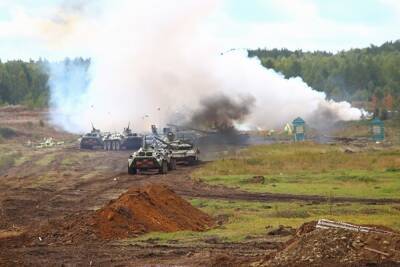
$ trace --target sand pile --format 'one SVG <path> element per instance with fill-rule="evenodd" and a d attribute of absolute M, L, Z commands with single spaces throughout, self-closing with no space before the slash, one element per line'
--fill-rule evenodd
<path fill-rule="evenodd" d="M 129 237 L 153 231 L 167 232 L 171 232 L 183 230 L 202 231 L 213 225 L 213 219 L 205 213 L 199 210 L 177 195 L 167 187 L 159 185 L 152 185 L 140 188 L 132 188 L 118 198 L 96 212 L 92 219 L 94 228 L 99 236 L 105 239 L 122 238 Z"/>
<path fill-rule="evenodd" d="M 268 260 L 261 265 L 263 266 L 400 266 L 400 235 L 396 233 L 357 232 L 341 229 L 316 229 L 313 225 L 315 226 L 315 221 L 300 228 L 295 238 L 288 242 L 287 246 L 281 251 L 274 255 L 270 255 Z"/>

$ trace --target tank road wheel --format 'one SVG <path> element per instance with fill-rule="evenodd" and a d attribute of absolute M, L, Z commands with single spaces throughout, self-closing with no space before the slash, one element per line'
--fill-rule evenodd
<path fill-rule="evenodd" d="M 115 150 L 120 150 L 120 142 L 116 141 L 115 144 Z"/>
<path fill-rule="evenodd" d="M 198 162 L 198 161 L 197 157 L 190 157 L 188 160 L 188 165 L 192 166 L 197 164 Z"/>
<path fill-rule="evenodd" d="M 128 174 L 133 175 L 137 174 L 137 169 L 133 167 L 130 167 L 128 163 Z"/>
<path fill-rule="evenodd" d="M 171 159 L 170 162 L 169 166 L 169 170 L 175 170 L 176 168 L 176 160 L 175 159 Z"/>
<path fill-rule="evenodd" d="M 176 159 L 173 159 L 173 170 L 177 170 L 176 169 L 177 164 Z"/>
<path fill-rule="evenodd" d="M 163 161 L 161 166 L 159 170 L 159 173 L 162 174 L 166 174 L 168 171 L 168 165 L 166 161 Z"/>

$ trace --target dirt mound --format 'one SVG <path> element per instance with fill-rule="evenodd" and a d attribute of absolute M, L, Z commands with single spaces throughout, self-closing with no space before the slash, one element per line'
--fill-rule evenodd
<path fill-rule="evenodd" d="M 274 255 L 270 255 L 270 259 L 265 262 L 262 266 L 396 266 L 400 265 L 400 235 L 396 233 L 358 232 L 341 229 L 311 229 L 315 222 L 302 226 L 297 233 L 295 238 L 288 242 L 286 247 L 281 251 Z"/>
<path fill-rule="evenodd" d="M 167 232 L 171 232 L 183 230 L 202 231 L 213 225 L 213 219 L 203 212 L 195 208 L 189 203 L 177 195 L 171 190 L 164 186 L 158 185 L 151 185 L 141 188 L 132 188 L 117 199 L 110 202 L 108 205 L 97 211 L 93 217 L 94 227 L 96 228 L 98 235 L 105 239 L 122 238 L 133 236 L 153 231 Z"/>
<path fill-rule="evenodd" d="M 154 231 L 165 232 L 171 232 L 183 230 L 200 231 L 206 230 L 214 224 L 214 220 L 210 216 L 194 207 L 171 190 L 163 185 L 148 185 L 150 186 L 132 188 L 118 198 L 109 202 L 107 205 L 100 209 L 91 213 L 83 212 L 73 215 L 63 217 L 65 218 L 50 221 L 38 230 L 33 233 L 31 240 L 35 243 L 74 243 L 97 239 L 118 239 L 122 238 L 135 237 L 142 234 Z"/>

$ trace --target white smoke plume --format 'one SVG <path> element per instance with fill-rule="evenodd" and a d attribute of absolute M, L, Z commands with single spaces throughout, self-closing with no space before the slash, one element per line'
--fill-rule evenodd
<path fill-rule="evenodd" d="M 202 100 L 217 95 L 227 95 L 234 99 L 238 99 L 245 95 L 249 95 L 255 99 L 248 115 L 242 123 L 249 128 L 268 128 L 279 127 L 299 116 L 311 121 L 328 111 L 331 120 L 355 120 L 360 118 L 362 112 L 345 102 L 338 103 L 327 100 L 325 94 L 312 89 L 299 78 L 286 79 L 280 74 L 270 69 L 265 69 L 257 59 L 247 57 L 246 53 L 231 52 L 221 54 L 218 36 L 211 35 L 210 26 L 210 16 L 216 9 L 218 2 L 214 0 L 196 1 L 164 0 L 131 1 L 100 2 L 101 12 L 95 15 L 86 14 L 80 5 L 79 19 L 75 16 L 61 15 L 65 19 L 73 17 L 75 32 L 69 26 L 65 45 L 80 46 L 86 51 L 90 51 L 91 65 L 88 71 L 90 82 L 83 78 L 81 70 L 71 71 L 68 79 L 58 78 L 60 69 L 52 70 L 51 86 L 52 122 L 71 132 L 82 132 L 91 128 L 90 122 L 102 130 L 120 130 L 130 121 L 138 131 L 148 130 L 151 124 L 164 125 L 177 116 L 188 117 L 199 108 Z M 68 87 L 83 88 L 79 92 Z M 70 7 L 64 12 L 74 12 Z"/>

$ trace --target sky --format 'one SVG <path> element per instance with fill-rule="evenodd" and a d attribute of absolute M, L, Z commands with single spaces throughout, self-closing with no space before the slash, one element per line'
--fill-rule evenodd
<path fill-rule="evenodd" d="M 324 50 L 335 52 L 352 48 L 362 48 L 371 44 L 379 45 L 387 41 L 394 41 L 400 39 L 400 1 L 396 0 L 254 0 L 250 1 L 238 0 L 215 0 L 215 5 L 210 13 L 205 16 L 203 30 L 217 38 L 222 51 L 233 48 L 277 48 L 300 49 L 309 51 L 318 50 Z M 119 4 L 117 0 L 0 0 L 0 60 L 21 59 L 25 60 L 42 58 L 53 59 L 61 59 L 65 57 L 90 56 L 90 51 L 76 44 L 69 45 L 68 40 L 69 36 L 65 32 L 76 31 L 80 24 L 74 22 L 81 16 L 87 17 L 85 29 L 90 29 L 90 25 L 100 16 L 107 12 L 107 6 Z M 91 35 L 79 32 L 83 42 Z M 68 10 L 67 15 L 61 14 L 60 10 Z M 67 31 L 63 22 L 69 21 Z"/>

